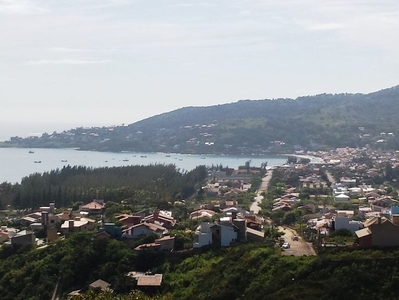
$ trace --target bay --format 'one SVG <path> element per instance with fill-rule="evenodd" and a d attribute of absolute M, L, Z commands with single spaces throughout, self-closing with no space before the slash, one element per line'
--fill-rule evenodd
<path fill-rule="evenodd" d="M 209 166 L 222 164 L 224 167 L 237 168 L 244 165 L 246 161 L 251 160 L 251 166 L 260 167 L 263 162 L 267 162 L 269 167 L 276 166 L 284 164 L 287 160 L 287 156 L 254 156 L 250 157 L 217 155 L 199 155 L 177 154 L 153 153 L 135 153 L 127 152 L 121 153 L 86 151 L 79 151 L 72 149 L 36 149 L 14 148 L 0 148 L 0 182 L 6 181 L 12 183 L 20 182 L 22 178 L 34 173 L 41 173 L 63 168 L 68 165 L 72 166 L 101 167 L 108 167 L 138 165 L 163 164 L 173 164 L 183 172 L 191 170 L 200 165 L 204 165 Z"/>

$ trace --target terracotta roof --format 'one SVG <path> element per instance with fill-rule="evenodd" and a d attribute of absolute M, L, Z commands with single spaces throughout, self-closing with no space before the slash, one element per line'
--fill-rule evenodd
<path fill-rule="evenodd" d="M 82 206 L 81 209 L 99 209 L 99 210 L 104 208 L 104 205 L 101 204 L 96 201 L 93 201 L 87 204 Z"/>
<path fill-rule="evenodd" d="M 125 232 L 131 229 L 137 228 L 141 226 L 144 226 L 153 231 L 161 230 L 164 231 L 167 229 L 159 225 L 152 223 L 143 222 L 129 227 L 123 231 Z"/>
<path fill-rule="evenodd" d="M 370 226 L 374 224 L 378 224 L 379 220 L 379 218 L 381 218 L 381 224 L 382 224 L 389 220 L 388 219 L 384 217 L 373 217 L 371 219 L 367 220 L 364 222 L 364 226 L 366 227 Z"/>
<path fill-rule="evenodd" d="M 145 244 L 142 244 L 133 249 L 137 251 L 149 249 L 156 249 L 161 247 L 161 245 L 157 243 L 149 243 Z"/>
<path fill-rule="evenodd" d="M 159 239 L 156 239 L 156 242 L 158 242 L 170 240 L 174 240 L 176 238 L 173 236 L 174 237 L 170 236 L 165 236 Z"/>
<path fill-rule="evenodd" d="M 110 286 L 111 285 L 107 282 L 100 279 L 99 279 L 95 281 L 88 286 L 91 288 L 101 288 L 101 290 L 105 290 L 109 288 Z"/>
<path fill-rule="evenodd" d="M 154 275 L 144 275 L 139 277 L 138 279 L 137 286 L 161 286 L 163 274 L 156 274 Z"/>

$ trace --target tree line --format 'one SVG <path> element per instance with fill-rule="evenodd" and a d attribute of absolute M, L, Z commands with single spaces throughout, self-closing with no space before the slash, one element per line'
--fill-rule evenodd
<path fill-rule="evenodd" d="M 0 183 L 0 208 L 4 209 L 9 205 L 15 209 L 34 208 L 45 206 L 54 201 L 58 207 L 67 207 L 77 203 L 86 203 L 96 199 L 104 199 L 108 201 L 120 202 L 124 199 L 127 203 L 136 204 L 156 204 L 163 201 L 173 201 L 177 199 L 185 199 L 193 194 L 207 175 L 205 166 L 200 166 L 190 171 L 182 172 L 174 165 L 155 164 L 147 166 L 134 166 L 93 168 L 82 166 L 68 166 L 48 172 L 32 174 L 22 179 L 21 183 L 13 184 L 6 182 Z"/>

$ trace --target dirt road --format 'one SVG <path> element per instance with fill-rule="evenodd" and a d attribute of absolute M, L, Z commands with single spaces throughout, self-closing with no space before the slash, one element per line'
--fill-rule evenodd
<path fill-rule="evenodd" d="M 251 205 L 250 210 L 255 212 L 253 213 L 257 214 L 261 209 L 262 208 L 258 205 L 262 203 L 263 197 L 261 194 L 263 192 L 267 190 L 269 182 L 272 176 L 272 170 L 267 170 L 266 174 L 265 175 L 262 179 L 262 181 L 261 185 L 257 191 L 256 193 L 255 200 Z"/>
<path fill-rule="evenodd" d="M 283 231 L 286 235 L 282 236 L 285 240 L 287 242 L 291 245 L 289 249 L 284 249 L 282 252 L 283 255 L 304 256 L 302 255 L 311 256 L 316 255 L 316 254 L 311 244 L 306 242 L 302 240 L 302 238 L 297 235 L 296 231 L 287 227 L 284 229 L 283 227 L 279 227 L 279 231 Z M 293 238 L 294 236 L 298 236 L 299 241 L 294 241 Z"/>

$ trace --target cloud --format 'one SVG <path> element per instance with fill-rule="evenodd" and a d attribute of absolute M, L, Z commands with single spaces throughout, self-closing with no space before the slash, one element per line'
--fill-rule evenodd
<path fill-rule="evenodd" d="M 20 0 L 19 1 L 9 0 L 0 0 L 0 13 L 11 14 L 23 14 L 21 15 L 38 14 L 49 13 L 50 11 L 49 9 L 37 6 L 35 6 L 32 2 Z"/>
<path fill-rule="evenodd" d="M 43 59 L 41 60 L 31 61 L 27 62 L 27 65 L 38 65 L 36 66 L 45 65 L 82 65 L 99 64 L 108 63 L 111 61 L 107 60 L 85 60 L 71 59 L 51 60 L 47 59 Z"/>
<path fill-rule="evenodd" d="M 311 31 L 329 31 L 338 29 L 342 29 L 346 26 L 344 24 L 340 23 L 315 23 L 313 24 L 308 26 L 307 29 Z"/>

